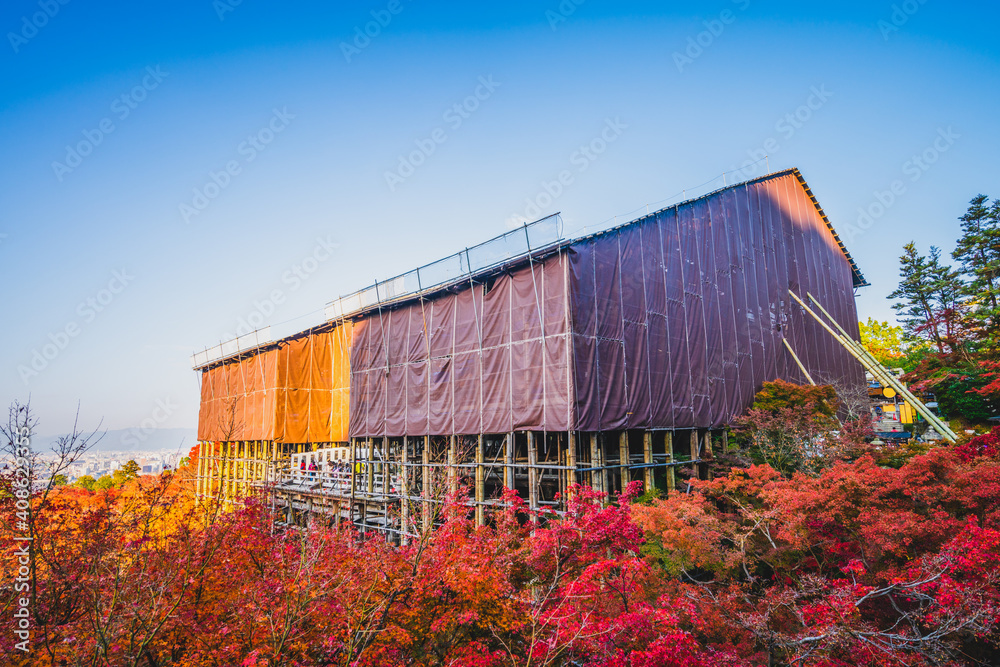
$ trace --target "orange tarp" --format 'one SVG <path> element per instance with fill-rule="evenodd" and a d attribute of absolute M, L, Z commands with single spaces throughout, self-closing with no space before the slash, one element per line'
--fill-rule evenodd
<path fill-rule="evenodd" d="M 205 441 L 271 440 L 289 443 L 347 442 L 350 375 L 349 358 L 353 326 L 348 323 L 330 330 L 280 342 L 277 347 L 203 370 L 198 439 Z"/>

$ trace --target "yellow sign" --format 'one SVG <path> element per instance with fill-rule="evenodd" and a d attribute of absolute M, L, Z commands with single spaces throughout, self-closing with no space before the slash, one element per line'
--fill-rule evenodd
<path fill-rule="evenodd" d="M 887 398 L 892 398 L 896 396 L 896 392 L 893 388 L 889 387 L 885 387 L 882 391 L 883 396 Z"/>
<path fill-rule="evenodd" d="M 885 413 L 892 413 L 896 412 L 896 406 L 892 404 L 882 405 L 882 411 Z"/>

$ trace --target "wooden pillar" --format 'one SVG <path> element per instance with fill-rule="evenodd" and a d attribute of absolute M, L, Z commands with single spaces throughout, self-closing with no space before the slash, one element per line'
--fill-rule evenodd
<path fill-rule="evenodd" d="M 367 495 L 369 498 L 373 495 L 374 489 L 374 467 L 375 459 L 373 449 L 373 442 L 370 436 L 367 440 L 366 472 L 366 487 Z"/>
<path fill-rule="evenodd" d="M 578 483 L 576 470 L 577 466 L 576 447 L 576 433 L 570 430 L 567 435 L 566 465 L 570 468 L 567 472 L 567 499 L 571 499 L 573 494 L 572 487 Z"/>
<path fill-rule="evenodd" d="M 198 457 L 196 471 L 196 498 L 199 498 L 203 496 L 203 472 L 205 456 L 204 455 L 204 443 L 199 444 Z"/>
<path fill-rule="evenodd" d="M 430 462 L 430 436 L 425 435 L 422 459 L 422 487 L 423 505 L 422 510 L 423 530 L 428 531 L 431 526 L 431 510 L 432 486 Z"/>
<path fill-rule="evenodd" d="M 458 479 L 456 466 L 457 462 L 457 435 L 451 435 L 449 441 L 449 446 L 447 458 L 448 465 L 447 470 L 447 476 L 449 493 L 454 496 L 457 492 L 458 486 Z"/>
<path fill-rule="evenodd" d="M 409 481 L 410 477 L 408 464 L 409 462 L 409 444 L 408 437 L 404 436 L 402 440 L 402 446 L 401 459 L 402 463 L 401 472 L 400 506 L 401 516 L 401 541 L 404 546 L 408 543 L 408 534 L 410 520 Z"/>
<path fill-rule="evenodd" d="M 485 475 L 484 462 L 485 458 L 484 443 L 484 436 L 480 433 L 478 436 L 476 454 L 475 485 L 475 495 L 476 509 L 475 513 L 477 526 L 483 526 L 485 522 L 485 509 L 483 504 L 485 500 Z"/>
<path fill-rule="evenodd" d="M 350 465 L 350 493 L 352 501 L 351 511 L 353 515 L 353 501 L 356 495 L 357 487 L 357 439 L 352 438 L 350 441 L 350 457 L 349 461 Z"/>
<path fill-rule="evenodd" d="M 714 456 L 712 440 L 712 433 L 710 429 L 706 429 L 704 436 L 702 451 L 702 459 L 711 460 Z M 704 478 L 707 479 L 712 479 L 712 474 L 709 465 L 706 463 L 702 466 Z"/>
<path fill-rule="evenodd" d="M 538 480 L 537 457 L 537 452 L 534 434 L 532 431 L 527 431 L 528 466 L 528 485 L 529 507 L 532 509 L 538 509 Z"/>
<path fill-rule="evenodd" d="M 700 458 L 699 453 L 700 444 L 699 439 L 699 434 L 697 429 L 692 429 L 690 436 L 690 452 L 691 460 L 695 461 Z M 700 472 L 698 463 L 692 463 L 692 476 L 698 476 Z"/>
<path fill-rule="evenodd" d="M 664 435 L 664 443 L 667 463 L 666 472 L 666 481 L 668 491 L 676 489 L 676 482 L 674 466 L 668 464 L 674 463 L 673 438 L 673 431 L 666 431 Z"/>
<path fill-rule="evenodd" d="M 623 430 L 620 434 L 619 439 L 619 455 L 621 491 L 623 493 L 630 480 L 629 459 L 629 455 L 628 434 L 627 430 Z"/>
<path fill-rule="evenodd" d="M 644 491 L 648 493 L 654 488 L 654 472 L 656 470 L 652 467 L 653 459 L 652 432 L 646 429 L 643 435 L 644 457 L 644 462 L 646 466 L 644 469 Z"/>
<path fill-rule="evenodd" d="M 509 489 L 514 489 L 515 484 L 514 477 L 513 459 L 514 453 L 514 444 L 515 440 L 513 432 L 509 432 L 507 436 L 504 449 L 504 486 Z"/>
<path fill-rule="evenodd" d="M 598 448 L 598 439 L 596 433 L 591 433 L 589 437 L 590 449 L 590 465 L 591 471 L 589 477 L 591 487 L 596 490 L 601 491 L 599 471 L 596 470 L 599 461 Z"/>

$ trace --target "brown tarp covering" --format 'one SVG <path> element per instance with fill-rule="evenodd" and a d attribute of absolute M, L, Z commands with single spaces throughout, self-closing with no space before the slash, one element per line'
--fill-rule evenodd
<path fill-rule="evenodd" d="M 728 189 L 574 245 L 569 258 L 574 348 L 576 429 L 587 431 L 632 428 L 719 427 L 744 411 L 763 382 L 777 377 L 804 384 L 806 380 L 780 340 L 786 338 L 816 382 L 857 385 L 864 381 L 862 367 L 787 295 L 790 288 L 804 299 L 811 292 L 852 335 L 858 336 L 851 266 L 795 175 L 789 174 Z"/>
<path fill-rule="evenodd" d="M 346 442 L 347 436 L 349 397 L 349 353 L 352 325 L 348 324 L 327 331 L 309 334 L 280 342 L 276 347 L 205 369 L 202 373 L 202 397 L 199 418 L 198 439 L 204 441 L 274 440 L 279 442 L 300 443 Z"/>
<path fill-rule="evenodd" d="M 351 437 L 450 434 L 498 433 L 521 429 L 567 430 L 572 424 L 567 309 L 567 259 L 564 253 L 534 262 L 514 272 L 500 275 L 490 282 L 389 311 L 374 312 L 357 322 L 351 357 Z"/>
<path fill-rule="evenodd" d="M 864 374 L 859 364 L 788 297 L 789 287 L 804 298 L 811 291 L 852 335 L 858 336 L 851 265 L 793 171 L 727 189 L 567 246 L 558 254 L 497 277 L 491 285 L 480 285 L 364 316 L 356 325 L 351 361 L 351 437 L 495 433 L 517 430 L 601 430 L 721 426 L 745 410 L 764 381 L 779 378 L 802 383 L 806 381 L 783 345 L 785 337 L 816 381 L 861 385 Z"/>

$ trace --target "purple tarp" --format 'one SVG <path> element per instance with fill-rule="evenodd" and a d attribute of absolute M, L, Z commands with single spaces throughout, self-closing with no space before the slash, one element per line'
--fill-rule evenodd
<path fill-rule="evenodd" d="M 802 383 L 805 379 L 781 341 L 784 336 L 816 381 L 861 385 L 864 376 L 860 365 L 788 296 L 789 287 L 804 299 L 810 291 L 853 336 L 858 336 L 852 266 L 794 172 L 786 172 L 661 211 L 634 223 L 565 246 L 557 253 L 477 285 L 368 315 L 357 322 L 351 356 L 350 436 L 354 437 L 441 434 L 503 433 L 513 430 L 590 431 L 632 428 L 720 427 L 745 410 L 764 381 L 779 378 Z"/>

